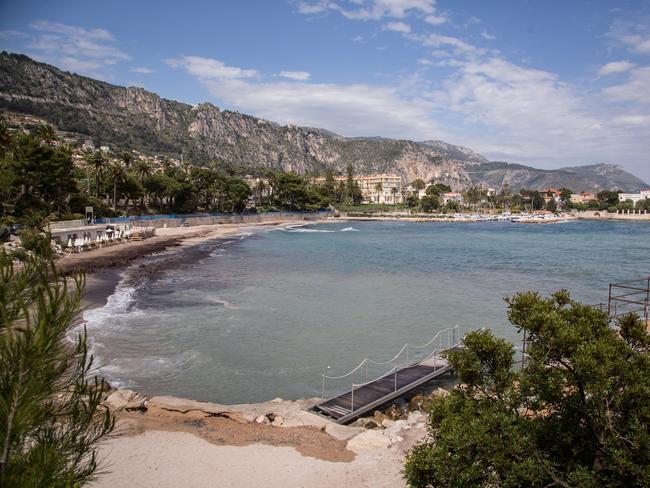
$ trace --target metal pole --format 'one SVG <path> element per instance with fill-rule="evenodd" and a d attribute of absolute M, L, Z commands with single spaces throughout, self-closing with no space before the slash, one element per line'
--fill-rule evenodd
<path fill-rule="evenodd" d="M 522 363 L 521 368 L 523 371 L 525 359 L 526 343 L 526 332 L 527 332 L 524 328 L 524 332 L 522 344 Z"/>
<path fill-rule="evenodd" d="M 365 381 L 367 384 L 368 380 L 368 365 L 366 362 L 365 367 Z"/>
<path fill-rule="evenodd" d="M 398 390 L 397 389 L 397 369 L 395 370 L 394 381 L 394 391 Z"/>
<path fill-rule="evenodd" d="M 322 390 L 321 399 L 325 400 L 324 399 L 325 383 L 325 376 L 326 375 L 322 374 Z"/>
<path fill-rule="evenodd" d="M 609 287 L 608 305 L 608 309 L 607 312 L 609 318 L 611 315 L 611 310 L 612 292 L 612 285 L 610 282 Z"/>
<path fill-rule="evenodd" d="M 409 362 L 409 345 L 407 342 L 406 347 L 406 363 L 408 366 Z"/>
<path fill-rule="evenodd" d="M 354 410 L 354 384 L 352 384 L 351 395 L 351 412 L 355 411 Z"/>

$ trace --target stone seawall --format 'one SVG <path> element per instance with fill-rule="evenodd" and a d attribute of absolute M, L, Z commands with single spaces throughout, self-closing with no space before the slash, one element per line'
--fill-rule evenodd
<path fill-rule="evenodd" d="M 219 215 L 213 216 L 198 216 L 154 219 L 148 220 L 134 220 L 130 222 L 135 227 L 149 227 L 160 228 L 191 227 L 203 225 L 224 224 L 252 224 L 268 222 L 276 222 L 286 220 L 305 220 L 307 221 L 320 219 L 335 215 L 334 213 L 322 212 L 314 212 L 310 213 L 270 213 L 248 214 Z"/>
<path fill-rule="evenodd" d="M 632 221 L 645 221 L 650 222 L 650 213 L 632 213 L 628 214 L 624 213 L 610 213 L 606 211 L 584 211 L 573 213 L 578 219 L 593 220 L 609 220 Z"/>

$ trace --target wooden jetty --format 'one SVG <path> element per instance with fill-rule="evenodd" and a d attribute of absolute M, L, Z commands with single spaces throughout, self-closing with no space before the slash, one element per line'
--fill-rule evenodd
<path fill-rule="evenodd" d="M 406 394 L 416 388 L 428 382 L 451 372 L 451 366 L 439 355 L 446 351 L 462 348 L 462 341 L 465 336 L 460 337 L 458 326 L 438 332 L 432 340 L 422 345 L 405 344 L 398 354 L 390 360 L 385 362 L 375 362 L 366 358 L 353 370 L 341 376 L 331 376 L 323 375 L 323 401 L 314 406 L 313 410 L 332 419 L 341 424 L 349 423 L 362 415 Z M 324 399 L 326 380 L 343 380 L 366 367 L 366 377 L 368 365 L 378 365 L 393 366 L 390 370 L 377 378 L 360 384 L 351 383 L 347 391 L 329 399 Z M 426 348 L 433 348 L 431 352 L 426 351 L 424 359 L 409 361 L 409 354 L 414 350 L 420 350 Z M 399 365 L 406 359 L 406 364 Z"/>

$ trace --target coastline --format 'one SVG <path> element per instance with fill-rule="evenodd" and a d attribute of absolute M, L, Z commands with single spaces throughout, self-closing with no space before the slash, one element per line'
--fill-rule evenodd
<path fill-rule="evenodd" d="M 400 474 L 405 454 L 426 436 L 426 416 L 416 409 L 400 420 L 393 420 L 380 412 L 362 425 L 344 426 L 308 411 L 318 399 L 287 401 L 279 399 L 257 404 L 223 405 L 165 396 L 147 398 L 129 390 L 116 390 L 109 395 L 104 404 L 116 413 L 118 420 L 115 434 L 100 446 L 99 456 L 104 474 L 90 486 L 101 488 L 134 484 L 145 487 L 175 487 L 182 486 L 203 487 L 218 486 L 321 487 L 337 486 L 344 483 L 362 487 L 385 487 L 406 486 Z"/>
<path fill-rule="evenodd" d="M 117 415 L 116 432 L 100 446 L 101 475 L 91 486 L 99 488 L 136 484 L 143 487 L 211 487 L 218 481 L 219 486 L 264 486 L 279 487 L 304 486 L 327 487 L 343 484 L 378 487 L 405 486 L 400 474 L 404 455 L 426 435 L 425 416 L 419 411 L 412 412 L 403 420 L 391 420 L 382 415 L 369 423 L 374 429 L 358 426 L 343 426 L 309 411 L 318 399 L 278 400 L 255 404 L 225 405 L 166 396 L 145 397 L 130 390 L 119 389 L 111 391 L 103 403 Z M 142 258 L 163 252 L 160 265 L 175 257 L 174 250 L 197 245 L 209 240 L 245 235 L 255 230 L 313 223 L 342 222 L 346 219 L 328 219 L 308 222 L 294 219 L 256 224 L 214 224 L 204 226 L 158 229 L 159 235 L 145 241 L 132 242 L 63 257 L 57 264 L 62 273 L 70 274 L 79 269 L 88 274 L 83 299 L 85 310 L 103 306 L 121 281 L 129 278 L 126 272 Z"/>

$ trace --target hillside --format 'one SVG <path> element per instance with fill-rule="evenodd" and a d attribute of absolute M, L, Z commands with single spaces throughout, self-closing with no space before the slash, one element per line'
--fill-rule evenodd
<path fill-rule="evenodd" d="M 328 167 L 343 173 L 348 163 L 352 163 L 358 173 L 396 172 L 409 181 L 419 177 L 428 180 L 435 178 L 457 189 L 479 184 L 498 188 L 507 181 L 513 189 L 525 187 L 567 186 L 578 190 L 607 188 L 630 189 L 646 186 L 643 182 L 616 166 L 599 165 L 548 171 L 504 163 L 488 163 L 485 158 L 470 149 L 435 140 L 420 142 L 382 138 L 345 138 L 323 129 L 282 125 L 252 116 L 221 109 L 207 102 L 196 106 L 162 98 L 141 88 L 123 87 L 62 71 L 52 66 L 34 61 L 26 56 L 2 52 L 0 56 L 0 108 L 3 112 L 34 116 L 53 125 L 59 130 L 73 133 L 82 138 L 121 149 L 135 149 L 147 154 L 159 154 L 178 158 L 182 151 L 187 160 L 200 165 L 215 159 L 231 164 L 243 165 L 253 170 L 264 168 L 291 170 L 308 174 L 320 173 Z"/>

